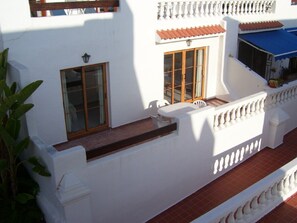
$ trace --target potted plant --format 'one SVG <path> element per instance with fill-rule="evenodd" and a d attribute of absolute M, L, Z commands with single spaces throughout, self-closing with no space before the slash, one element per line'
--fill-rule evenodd
<path fill-rule="evenodd" d="M 36 157 L 31 157 L 27 160 L 20 160 L 20 156 L 23 151 L 28 148 L 30 141 L 29 137 L 24 138 L 20 138 L 21 120 L 22 116 L 32 108 L 33 104 L 27 103 L 25 102 L 42 83 L 40 80 L 29 84 L 22 89 L 18 90 L 15 82 L 10 85 L 6 82 L 7 69 L 8 65 L 7 61 L 8 55 L 8 49 L 7 49 L 0 53 L 0 138 L 0 221 L 4 223 L 21 223 L 40 222 L 42 218 L 42 213 L 38 207 L 36 201 L 36 197 L 39 190 L 38 184 L 29 176 L 23 165 L 25 161 L 33 165 L 33 170 L 43 176 L 51 176 L 46 169 Z"/>

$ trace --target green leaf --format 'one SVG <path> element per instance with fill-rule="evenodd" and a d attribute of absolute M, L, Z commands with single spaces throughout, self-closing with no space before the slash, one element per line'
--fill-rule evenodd
<path fill-rule="evenodd" d="M 24 139 L 19 142 L 14 148 L 14 153 L 15 155 L 19 155 L 21 153 L 27 148 L 28 148 L 28 146 L 30 142 L 30 141 L 29 137 L 28 137 Z"/>
<path fill-rule="evenodd" d="M 14 94 L 16 93 L 17 85 L 17 83 L 15 82 L 13 82 L 10 88 L 11 93 Z"/>
<path fill-rule="evenodd" d="M 21 125 L 20 120 L 12 118 L 9 118 L 7 121 L 7 123 L 5 127 L 6 130 L 10 136 L 16 140 L 18 139 L 19 134 Z"/>
<path fill-rule="evenodd" d="M 11 115 L 12 118 L 17 119 L 24 115 L 27 112 L 35 105 L 32 104 L 22 104 L 18 106 Z"/>
<path fill-rule="evenodd" d="M 30 138 L 28 137 L 24 139 L 17 144 L 14 148 L 14 154 L 17 156 L 21 154 L 24 150 L 28 148 L 30 142 Z"/>
<path fill-rule="evenodd" d="M 16 144 L 16 142 L 14 138 L 12 138 L 10 134 L 0 125 L 0 137 L 3 141 L 8 149 L 9 148 L 10 148 Z"/>
<path fill-rule="evenodd" d="M 48 177 L 52 175 L 47 171 L 46 167 L 41 164 L 39 160 L 35 157 L 30 157 L 28 160 L 29 163 L 33 165 L 33 166 L 32 170 L 42 176 Z"/>
<path fill-rule="evenodd" d="M 1 159 L 0 162 L 0 172 L 1 172 L 7 168 L 8 166 L 7 160 Z"/>
<path fill-rule="evenodd" d="M 17 102 L 17 95 L 13 95 L 11 96 L 6 98 L 1 102 L 0 107 L 0 124 L 2 120 L 5 116 L 6 116 L 11 107 Z"/>
<path fill-rule="evenodd" d="M 18 194 L 17 194 L 16 198 L 17 202 L 22 203 L 20 204 L 25 204 L 29 201 L 34 199 L 34 196 L 30 195 L 32 194 L 24 193 L 20 193 Z"/>
<path fill-rule="evenodd" d="M 17 95 L 18 95 L 17 100 L 20 103 L 24 103 L 32 94 L 42 83 L 44 81 L 39 80 L 34 82 L 33 82 L 24 87 Z"/>
<path fill-rule="evenodd" d="M 5 88 L 8 87 L 5 80 L 0 80 L 0 100 L 2 97 L 4 91 L 5 93 Z"/>
<path fill-rule="evenodd" d="M 8 63 L 7 64 L 8 56 L 8 48 L 6 49 L 0 53 L 0 80 L 6 80 L 7 67 Z"/>

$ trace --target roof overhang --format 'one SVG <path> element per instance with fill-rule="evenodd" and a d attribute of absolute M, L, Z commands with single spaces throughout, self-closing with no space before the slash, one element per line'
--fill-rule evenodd
<path fill-rule="evenodd" d="M 286 58 L 297 57 L 297 36 L 286 31 L 282 29 L 281 30 L 277 30 L 264 32 L 250 33 L 246 34 L 241 34 L 239 35 L 239 39 L 245 42 L 250 45 L 251 45 L 260 50 L 274 56 L 275 60 L 278 60 Z"/>
<path fill-rule="evenodd" d="M 182 41 L 190 39 L 208 38 L 224 34 L 225 33 L 225 29 L 220 25 L 212 25 L 208 26 L 195 27 L 187 28 L 176 29 L 166 30 L 158 30 L 156 33 L 156 43 L 164 43 Z"/>

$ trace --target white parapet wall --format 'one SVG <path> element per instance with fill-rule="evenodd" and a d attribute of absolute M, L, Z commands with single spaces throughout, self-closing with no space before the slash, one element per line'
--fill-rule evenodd
<path fill-rule="evenodd" d="M 268 145 L 270 134 L 269 129 L 270 121 L 274 114 L 280 110 L 289 115 L 280 138 L 294 127 L 292 123 L 296 123 L 295 116 L 290 115 L 295 111 L 297 106 L 296 93 L 296 84 L 290 84 L 278 89 L 273 89 L 271 93 L 261 92 L 246 98 L 231 103 L 220 108 L 207 107 L 184 114 L 176 118 L 178 128 L 176 132 L 104 157 L 87 162 L 84 148 L 78 147 L 59 152 L 52 147 L 46 145 L 37 137 L 32 137 L 33 143 L 30 153 L 35 154 L 45 163 L 52 175 L 50 178 L 35 177 L 41 187 L 39 198 L 40 205 L 45 214 L 48 223 L 55 222 L 144 222 L 176 203 L 230 170 L 258 152 Z M 239 107 L 246 111 L 234 119 L 232 111 Z M 224 113 L 224 119 L 219 122 L 222 126 L 216 128 L 216 116 Z M 257 189 L 258 196 L 267 189 Z M 287 95 L 274 100 L 275 95 L 283 95 Z M 280 182 L 284 183 L 278 179 L 274 182 Z"/>
<path fill-rule="evenodd" d="M 256 222 L 266 215 L 285 200 L 297 192 L 297 158 L 282 167 L 261 180 L 217 207 L 208 212 L 191 223 L 217 223 L 222 222 L 226 223 L 241 222 Z"/>

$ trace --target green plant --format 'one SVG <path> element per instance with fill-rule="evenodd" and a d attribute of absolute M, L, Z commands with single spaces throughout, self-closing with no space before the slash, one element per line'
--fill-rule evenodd
<path fill-rule="evenodd" d="M 40 80 L 36 81 L 29 84 L 22 89 L 18 90 L 16 81 L 9 86 L 6 80 L 7 70 L 8 65 L 7 61 L 8 55 L 8 49 L 7 49 L 0 53 L 0 137 L 0 216 L 1 222 L 39 222 L 42 215 L 36 203 L 36 199 L 39 189 L 38 184 L 27 174 L 26 170 L 23 166 L 24 162 L 30 162 L 33 166 L 32 170 L 43 176 L 50 176 L 46 169 L 39 161 L 36 157 L 31 157 L 26 160 L 20 160 L 20 156 L 23 151 L 28 148 L 30 141 L 29 137 L 20 139 L 21 119 L 25 113 L 29 111 L 34 105 L 30 103 L 26 103 L 26 101 L 43 82 Z"/>

